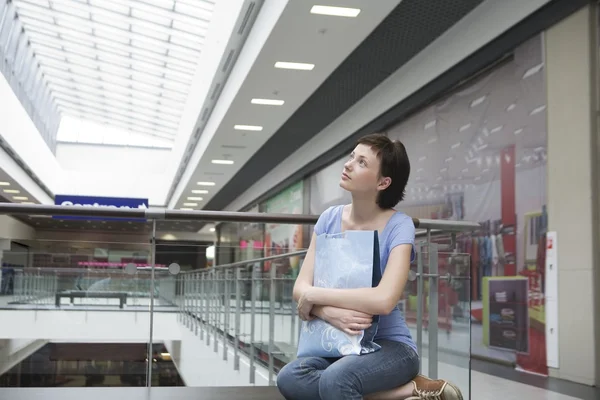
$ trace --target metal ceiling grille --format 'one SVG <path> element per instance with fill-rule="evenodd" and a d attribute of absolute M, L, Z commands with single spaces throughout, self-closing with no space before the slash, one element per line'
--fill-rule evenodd
<path fill-rule="evenodd" d="M 7 5 L 21 29 L 13 33 L 20 37 L 15 45 L 16 59 L 30 53 L 39 66 L 43 81 L 59 114 L 112 126 L 129 137 L 110 144 L 137 145 L 158 144 L 162 147 L 170 147 L 174 141 L 212 16 L 215 1 L 203 0 L 11 0 Z M 97 137 L 94 143 L 103 143 Z"/>

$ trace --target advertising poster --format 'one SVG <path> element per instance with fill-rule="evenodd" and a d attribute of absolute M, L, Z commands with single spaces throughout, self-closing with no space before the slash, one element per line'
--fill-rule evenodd
<path fill-rule="evenodd" d="M 483 290 L 485 298 L 483 311 L 484 333 L 484 343 L 492 348 L 529 354 L 529 322 L 528 279 L 519 277 L 496 277 L 494 278 L 484 278 Z"/>
<path fill-rule="evenodd" d="M 266 224 L 265 231 L 265 256 L 284 254 L 303 249 L 303 229 L 302 225 L 279 224 Z M 302 180 L 286 189 L 263 204 L 263 211 L 270 214 L 301 214 L 303 211 L 303 192 L 304 186 Z M 264 262 L 264 272 L 269 271 L 272 265 L 276 262 L 277 266 L 278 275 L 285 275 L 293 277 L 297 277 L 299 268 L 300 258 L 299 256 L 285 258 L 271 262 Z"/>

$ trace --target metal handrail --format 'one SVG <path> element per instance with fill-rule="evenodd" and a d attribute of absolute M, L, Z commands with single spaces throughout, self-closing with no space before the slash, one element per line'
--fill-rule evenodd
<path fill-rule="evenodd" d="M 17 215 L 75 216 L 84 217 L 95 217 L 118 218 L 149 220 L 193 220 L 209 222 L 243 222 L 266 223 L 309 224 L 315 224 L 318 219 L 318 215 L 292 214 L 281 214 L 200 210 L 196 211 L 178 210 L 169 210 L 156 208 L 142 209 L 130 209 L 72 206 L 18 204 L 10 203 L 0 203 L 0 214 Z M 480 225 L 476 222 L 421 219 L 413 218 L 413 223 L 417 229 L 438 229 L 449 232 L 471 231 L 479 229 Z"/>
<path fill-rule="evenodd" d="M 298 250 L 300 251 L 291 252 L 283 254 L 276 255 L 253 259 L 244 261 L 240 261 L 232 263 L 219 265 L 215 266 L 211 268 L 201 268 L 193 270 L 181 272 L 181 274 L 186 274 L 195 273 L 203 271 L 215 271 L 213 270 L 232 268 L 241 267 L 259 262 L 271 261 L 291 257 L 298 256 L 302 256 L 306 254 L 308 250 Z"/>

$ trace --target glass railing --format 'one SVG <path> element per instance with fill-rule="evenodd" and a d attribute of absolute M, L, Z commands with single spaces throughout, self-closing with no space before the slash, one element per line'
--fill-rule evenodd
<path fill-rule="evenodd" d="M 65 376 L 83 376 L 81 382 L 94 386 L 232 386 L 231 380 L 236 379 L 235 385 L 274 385 L 278 371 L 295 357 L 301 325 L 292 296 L 294 282 L 305 255 L 309 226 L 315 223 L 317 216 L 146 210 L 112 210 L 0 204 L 0 213 L 22 215 L 70 213 L 81 219 L 82 232 L 102 232 L 103 242 L 84 241 L 88 236 L 57 241 L 51 238 L 37 238 L 29 243 L 30 253 L 20 258 L 28 261 L 3 274 L 0 298 L 0 338 L 14 340 L 14 354 L 0 353 L 0 386 L 19 386 L 25 367 L 49 352 L 56 356 L 45 361 L 45 373 L 53 376 L 31 386 L 65 386 Z M 465 398 L 470 398 L 470 256 L 457 251 L 457 234 L 478 228 L 473 222 L 415 221 L 418 226 L 417 253 L 404 293 L 398 305 L 404 315 L 421 355 L 421 371 L 430 377 L 448 379 L 460 387 Z M 251 252 L 246 243 L 233 245 L 219 240 L 212 252 L 218 260 L 207 257 L 206 249 L 214 244 L 192 240 L 186 235 L 185 243 L 167 240 L 164 232 L 173 232 L 183 226 L 196 233 L 207 222 L 217 221 L 289 224 L 293 228 L 303 224 L 307 229 L 291 228 L 290 245 L 266 240 L 272 247 L 261 245 Z M 63 359 L 56 355 L 58 344 L 124 345 L 109 356 L 88 355 Z M 124 358 L 120 356 L 127 344 L 143 345 L 144 352 Z M 88 216 L 110 220 L 109 224 L 118 228 L 112 232 L 102 231 L 102 222 L 85 222 Z M 97 381 L 102 370 L 117 378 Z"/>

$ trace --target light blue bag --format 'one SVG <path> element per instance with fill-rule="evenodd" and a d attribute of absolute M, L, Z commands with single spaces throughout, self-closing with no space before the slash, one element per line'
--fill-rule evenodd
<path fill-rule="evenodd" d="M 377 231 L 348 231 L 338 234 L 322 234 L 317 237 L 316 246 L 313 285 L 318 287 L 346 289 L 372 287 L 378 285 L 381 277 L 379 245 Z M 381 348 L 373 341 L 378 328 L 379 316 L 374 316 L 371 327 L 364 331 L 359 335 L 349 335 L 318 318 L 302 322 L 297 353 L 297 357 L 330 357 L 335 358 L 350 355 L 359 355 L 371 353 Z"/>

